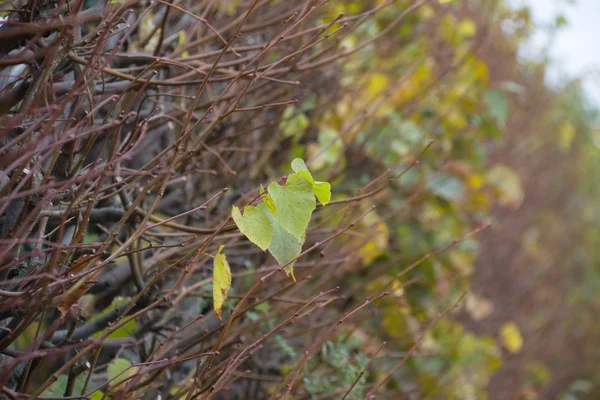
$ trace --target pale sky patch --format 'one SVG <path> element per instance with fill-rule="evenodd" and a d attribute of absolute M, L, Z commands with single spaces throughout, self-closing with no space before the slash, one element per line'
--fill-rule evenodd
<path fill-rule="evenodd" d="M 523 55 L 535 57 L 547 48 L 551 61 L 548 78 L 549 84 L 559 84 L 570 77 L 582 77 L 584 88 L 590 99 L 595 105 L 600 107 L 600 0 L 576 0 L 572 2 L 565 0 L 512 0 L 511 3 L 518 5 L 529 5 L 533 13 L 533 18 L 538 27 L 538 32 L 523 50 Z M 558 15 L 562 15 L 568 20 L 568 25 L 560 29 L 555 37 L 551 37 L 551 30 L 544 28 L 552 25 Z"/>

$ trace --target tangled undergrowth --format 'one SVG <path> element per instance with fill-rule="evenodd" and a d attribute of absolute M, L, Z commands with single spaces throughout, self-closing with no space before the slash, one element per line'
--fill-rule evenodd
<path fill-rule="evenodd" d="M 470 2 L 426 1 L 301 1 L 235 0 L 225 1 L 157 0 L 99 1 L 31 0 L 2 5 L 7 20 L 0 27 L 0 198 L 1 272 L 0 391 L 5 398 L 177 399 L 344 398 L 482 398 L 487 381 L 502 362 L 502 347 L 518 352 L 519 330 L 508 330 L 502 339 L 471 334 L 446 314 L 459 307 L 478 317 L 488 312 L 486 300 L 466 293 L 478 249 L 477 234 L 489 227 L 489 212 L 495 203 L 511 210 L 524 200 L 515 171 L 502 164 L 487 165 L 486 152 L 509 118 L 506 94 L 515 90 L 515 82 L 490 83 L 488 67 L 481 54 L 489 43 L 487 11 Z M 522 15 L 507 13 L 502 18 L 520 21 Z M 323 193 L 323 183 L 330 182 L 330 199 Z"/>

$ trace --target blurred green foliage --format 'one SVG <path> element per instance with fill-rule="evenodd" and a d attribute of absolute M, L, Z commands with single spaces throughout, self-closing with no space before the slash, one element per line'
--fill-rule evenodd
<path fill-rule="evenodd" d="M 400 173 L 433 138 L 436 144 L 422 157 L 420 164 L 391 186 L 392 192 L 364 224 L 372 229 L 381 224 L 361 249 L 361 259 L 366 272 L 355 279 L 368 282 L 367 290 L 374 294 L 417 259 L 463 235 L 474 227 L 492 222 L 493 210 L 500 208 L 510 212 L 522 207 L 527 189 L 522 180 L 524 172 L 515 170 L 507 156 L 490 159 L 489 152 L 495 145 L 524 132 L 513 132 L 515 108 L 522 107 L 521 97 L 539 82 L 527 82 L 527 75 L 543 73 L 546 66 L 535 63 L 524 63 L 517 59 L 516 52 L 534 30 L 528 8 L 512 9 L 502 2 L 482 2 L 480 10 L 469 2 L 451 1 L 428 2 L 394 26 L 394 18 L 413 2 L 398 1 L 367 21 L 356 31 L 343 37 L 342 43 L 351 48 L 393 26 L 394 37 L 362 48 L 344 62 L 341 81 L 347 94 L 340 102 L 316 114 L 316 137 L 294 153 L 309 159 L 317 174 L 342 182 L 355 190 L 388 168 L 395 174 Z M 503 360 L 503 347 L 514 354 L 525 350 L 519 324 L 509 321 L 492 336 L 468 333 L 459 321 L 441 321 L 428 334 L 418 351 L 431 355 L 413 357 L 399 380 L 389 384 L 407 388 L 418 381 L 419 398 L 480 399 L 487 397 L 486 385 Z M 427 322 L 465 291 L 469 292 L 464 311 L 475 321 L 484 319 L 493 311 L 494 303 L 470 291 L 470 279 L 479 256 L 484 258 L 477 239 L 470 238 L 395 280 L 396 296 L 382 300 L 381 313 L 363 328 L 373 333 L 382 328 L 397 349 L 409 349 Z M 536 132 L 523 139 L 527 150 L 540 152 L 547 143 L 563 152 L 579 152 L 585 169 L 597 169 L 600 164 L 597 134 L 589 130 L 597 117 L 585 105 L 580 86 L 568 85 L 557 89 L 542 88 L 552 99 L 552 104 L 540 104 L 549 130 L 536 126 Z M 332 2 L 323 20 L 330 20 L 340 13 L 354 13 L 372 5 L 361 2 Z M 495 49 L 509 51 L 504 69 L 480 48 L 483 40 L 496 40 Z M 585 293 L 597 293 L 598 273 L 591 258 Z M 308 391 L 314 394 L 331 383 L 325 378 L 307 378 Z M 349 157 L 360 157 L 364 170 L 344 169 Z M 599 248 L 600 235 L 595 227 L 589 231 L 590 248 Z M 290 111 L 289 119 L 302 131 L 306 129 L 302 113 L 292 116 Z M 597 207 L 591 202 L 584 211 L 599 226 Z M 596 191 L 597 184 L 583 178 L 581 190 Z M 527 247 L 527 232 L 515 232 Z M 386 360 L 380 374 L 393 366 L 395 362 Z M 496 10 L 486 15 L 483 3 Z M 557 20 L 557 28 L 567 23 L 563 18 Z M 554 244 L 545 241 L 539 251 Z M 418 281 L 406 287 L 402 284 L 413 279 Z M 548 383 L 548 371 L 540 382 Z M 291 126 L 281 125 L 284 134 Z M 585 178 L 597 175 L 586 171 Z M 581 145 L 595 140 L 595 145 Z M 515 29 L 500 29 L 510 25 Z M 543 364 L 536 371 L 545 370 Z"/>

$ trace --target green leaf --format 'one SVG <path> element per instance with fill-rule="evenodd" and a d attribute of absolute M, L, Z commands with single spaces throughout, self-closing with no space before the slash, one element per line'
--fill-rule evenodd
<path fill-rule="evenodd" d="M 346 163 L 344 155 L 344 145 L 339 134 L 335 129 L 327 127 L 321 127 L 319 130 L 317 143 L 309 143 L 305 148 L 307 154 L 311 156 L 312 160 L 311 165 L 314 170 L 322 170 L 334 166 L 343 168 Z"/>
<path fill-rule="evenodd" d="M 555 19 L 555 27 L 558 28 L 564 27 L 568 26 L 568 21 L 564 15 L 557 15 Z"/>
<path fill-rule="evenodd" d="M 437 195 L 449 201 L 453 201 L 458 200 L 463 197 L 464 193 L 464 186 L 461 180 L 454 176 L 449 174 L 444 173 L 440 173 L 437 177 L 430 181 L 427 185 L 432 192 Z"/>
<path fill-rule="evenodd" d="M 280 128 L 282 132 L 284 137 L 301 136 L 306 129 L 309 125 L 309 120 L 307 116 L 303 113 L 298 111 L 295 106 L 288 106 L 285 110 L 282 116 L 282 119 L 280 123 Z"/>
<path fill-rule="evenodd" d="M 265 212 L 274 229 L 273 241 L 269 247 L 269 251 L 281 266 L 284 265 L 298 257 L 301 252 L 304 239 L 304 235 L 299 239 L 284 229 L 277 218 L 265 208 Z M 292 263 L 284 268 L 287 275 L 291 274 L 293 278 L 293 267 L 294 263 Z"/>
<path fill-rule="evenodd" d="M 284 230 L 290 233 L 299 241 L 304 234 L 311 218 L 312 213 L 316 207 L 315 197 L 310 181 L 302 175 L 298 174 L 291 174 L 288 177 L 284 188 L 275 182 L 273 182 L 269 185 L 268 189 L 275 206 L 277 214 L 276 218 Z M 275 232 L 274 237 L 278 234 Z"/>
<path fill-rule="evenodd" d="M 303 171 L 309 171 L 305 164 L 305 163 L 302 159 L 298 158 L 297 158 L 292 161 L 291 165 L 294 172 Z"/>
<path fill-rule="evenodd" d="M 258 312 L 253 311 L 249 311 L 245 313 L 245 317 L 250 320 L 253 321 L 258 321 L 260 318 L 260 316 Z"/>
<path fill-rule="evenodd" d="M 45 390 L 42 392 L 41 396 L 44 397 L 58 398 L 63 397 L 67 385 L 68 379 L 68 375 L 60 375 L 56 381 Z"/>
<path fill-rule="evenodd" d="M 281 266 L 287 265 L 283 269 L 295 279 L 293 273 L 293 260 L 300 255 L 305 238 L 307 228 L 316 205 L 315 196 L 324 205 L 330 202 L 331 196 L 331 188 L 330 183 L 315 181 L 302 159 L 298 158 L 292 161 L 292 169 L 296 172 L 289 175 L 284 186 L 279 185 L 276 181 L 269 184 L 268 191 L 260 184 L 259 197 L 263 202 L 254 207 L 250 206 L 246 207 L 243 216 L 238 207 L 232 207 L 232 217 L 241 232 L 251 241 L 263 250 L 268 250 Z M 219 317 L 224 299 L 218 291 L 219 285 L 213 283 L 215 309 Z M 215 257 L 215 275 L 217 272 L 217 263 L 221 259 L 218 253 Z M 227 284 L 220 287 L 228 289 L 230 284 L 230 276 Z"/>
<path fill-rule="evenodd" d="M 42 392 L 41 397 L 58 398 L 63 398 L 68 384 L 68 375 L 64 374 L 61 374 L 56 381 Z M 73 394 L 80 394 L 84 387 L 85 379 L 85 373 L 75 378 L 73 389 Z"/>
<path fill-rule="evenodd" d="M 314 194 L 323 206 L 329 203 L 331 199 L 331 186 L 328 182 L 315 181 L 312 176 L 312 175 L 306 166 L 303 160 L 299 158 L 297 158 L 292 161 L 292 169 L 297 173 L 305 177 L 311 184 L 313 188 Z"/>
<path fill-rule="evenodd" d="M 214 258 L 213 267 L 213 302 L 216 316 L 221 320 L 221 314 L 224 301 L 228 298 L 228 291 L 231 285 L 232 278 L 230 268 L 225 255 L 221 253 L 221 252 L 224 247 L 222 244 L 219 248 L 217 253 Z"/>
<path fill-rule="evenodd" d="M 92 393 L 90 397 L 90 400 L 102 400 L 104 396 L 104 393 L 100 391 L 96 391 Z"/>
<path fill-rule="evenodd" d="M 124 358 L 116 358 L 110 362 L 107 368 L 108 380 L 111 381 L 116 378 L 119 382 L 124 380 L 126 377 L 124 373 L 122 376 L 122 373 L 131 367 L 131 362 Z M 111 386 L 114 386 L 116 382 L 111 382 Z"/>
<path fill-rule="evenodd" d="M 484 94 L 483 99 L 487 106 L 490 114 L 495 119 L 497 123 L 500 127 L 504 127 L 508 114 L 508 107 L 506 99 L 502 92 L 498 90 L 493 89 L 488 91 Z"/>
<path fill-rule="evenodd" d="M 268 219 L 263 211 L 260 211 L 258 207 L 248 206 L 244 209 L 244 214 L 242 215 L 238 207 L 234 206 L 232 210 L 232 216 L 234 221 L 239 229 L 250 241 L 258 246 L 264 251 L 269 247 L 273 237 L 273 229 Z"/>
<path fill-rule="evenodd" d="M 113 332 L 107 338 L 113 339 L 124 338 L 128 337 L 138 329 L 137 321 L 135 319 L 129 321 Z M 117 308 L 124 305 L 129 303 L 132 299 L 129 297 L 125 297 L 119 296 L 114 298 L 110 306 L 105 309 L 101 312 L 93 315 L 92 317 L 88 319 L 88 322 L 92 322 L 105 315 L 111 312 Z M 102 336 L 105 330 L 102 330 L 92 335 L 92 337 L 98 338 Z M 109 327 L 105 329 L 111 329 Z"/>

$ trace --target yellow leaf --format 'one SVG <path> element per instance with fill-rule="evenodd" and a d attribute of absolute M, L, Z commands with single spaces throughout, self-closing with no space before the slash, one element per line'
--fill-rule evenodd
<path fill-rule="evenodd" d="M 451 44 L 458 44 L 461 38 L 458 36 L 457 32 L 458 20 L 452 15 L 447 14 L 442 17 L 440 25 L 440 33 L 444 40 Z"/>
<path fill-rule="evenodd" d="M 148 52 L 154 51 L 157 46 L 159 41 L 161 27 L 156 31 L 156 25 L 154 21 L 154 16 L 152 13 L 148 13 L 143 17 L 139 23 L 138 28 L 138 34 L 140 38 L 144 38 L 146 41 L 146 43 L 141 50 Z M 140 45 L 139 40 L 137 45 Z"/>
<path fill-rule="evenodd" d="M 416 70 L 400 87 L 394 94 L 392 98 L 392 104 L 399 107 L 421 93 L 423 93 L 424 88 L 431 84 L 432 80 L 433 64 L 433 60 L 427 60 L 419 66 Z"/>
<path fill-rule="evenodd" d="M 232 281 L 230 268 L 225 255 L 221 253 L 224 247 L 223 245 L 219 247 L 218 251 L 213 260 L 213 302 L 216 316 L 221 320 L 221 315 L 223 303 L 227 299 L 228 291 L 231 285 L 231 281 Z"/>
<path fill-rule="evenodd" d="M 232 16 L 233 16 L 236 14 L 237 8 L 239 1 L 237 0 L 233 0 L 235 1 L 230 1 L 226 9 L 226 14 L 231 17 Z"/>
<path fill-rule="evenodd" d="M 394 279 L 392 283 L 392 292 L 394 296 L 398 297 L 402 297 L 404 294 L 404 289 L 401 283 L 398 279 Z"/>
<path fill-rule="evenodd" d="M 488 172 L 486 177 L 491 186 L 496 190 L 499 202 L 502 205 L 516 210 L 521 204 L 524 198 L 524 192 L 519 175 L 513 170 L 507 166 L 499 164 L 492 166 Z"/>
<path fill-rule="evenodd" d="M 15 343 L 15 350 L 25 350 L 36 340 L 38 332 L 40 328 L 40 322 L 34 321 L 26 327 L 22 333 L 16 338 Z"/>
<path fill-rule="evenodd" d="M 523 339 L 518 327 L 514 322 L 510 322 L 503 325 L 500 329 L 500 335 L 502 342 L 504 346 L 509 352 L 514 353 L 518 353 L 521 349 L 523 345 Z"/>
<path fill-rule="evenodd" d="M 449 128 L 453 128 L 456 130 L 460 130 L 467 126 L 468 122 L 461 112 L 457 107 L 453 107 L 446 113 L 445 120 Z"/>
<path fill-rule="evenodd" d="M 481 61 L 483 60 L 476 59 L 474 62 L 472 77 L 478 80 L 485 85 L 487 85 L 489 80 L 489 70 L 485 62 Z"/>
<path fill-rule="evenodd" d="M 576 135 L 576 131 L 573 125 L 569 122 L 564 122 L 561 126 L 559 130 L 559 134 L 558 143 L 560 149 L 564 151 L 568 151 L 575 136 Z"/>
<path fill-rule="evenodd" d="M 186 42 L 186 34 L 184 30 L 180 30 L 178 34 L 178 47 L 181 46 L 183 46 Z M 181 55 L 183 57 L 189 57 L 189 51 L 185 50 Z"/>
<path fill-rule="evenodd" d="M 465 276 L 470 276 L 473 271 L 473 265 L 475 260 L 475 256 L 472 252 L 460 251 L 455 251 L 450 253 L 449 253 L 448 257 L 450 262 L 458 272 Z"/>
<path fill-rule="evenodd" d="M 458 32 L 461 37 L 469 37 L 473 36 L 476 32 L 476 27 L 475 23 L 471 20 L 470 19 L 466 19 L 462 21 L 461 21 L 458 27 Z"/>
<path fill-rule="evenodd" d="M 491 197 L 489 193 L 483 192 L 473 193 L 469 194 L 468 199 L 468 207 L 474 210 L 478 210 L 483 211 L 489 209 L 491 202 Z"/>
<path fill-rule="evenodd" d="M 407 320 L 410 318 L 396 305 L 391 305 L 386 307 L 381 310 L 382 316 L 382 325 L 386 333 L 395 338 L 401 338 L 406 336 L 409 330 L 407 326 Z"/>
<path fill-rule="evenodd" d="M 389 84 L 389 80 L 386 75 L 379 73 L 371 74 L 368 82 L 366 90 L 369 96 L 374 97 L 378 95 L 387 88 Z"/>
<path fill-rule="evenodd" d="M 485 182 L 485 178 L 481 175 L 476 173 L 470 176 L 467 182 L 469 187 L 476 190 L 481 188 Z"/>
<path fill-rule="evenodd" d="M 361 259 L 363 266 L 367 266 L 384 253 L 388 246 L 389 236 L 389 231 L 385 221 L 374 212 L 371 212 L 365 216 L 361 222 L 361 226 L 363 226 L 367 229 L 369 239 L 357 252 L 357 253 Z M 364 244 L 364 240 L 362 237 L 361 239 Z"/>
<path fill-rule="evenodd" d="M 547 384 L 550 380 L 551 374 L 547 367 L 542 363 L 538 361 L 533 361 L 526 367 L 529 371 L 531 378 L 535 381 L 543 384 Z"/>
<path fill-rule="evenodd" d="M 269 210 L 274 215 L 276 215 L 276 210 L 275 205 L 272 199 L 268 194 L 266 190 L 263 186 L 262 183 L 260 186 L 259 195 L 261 195 L 261 198 Z"/>

